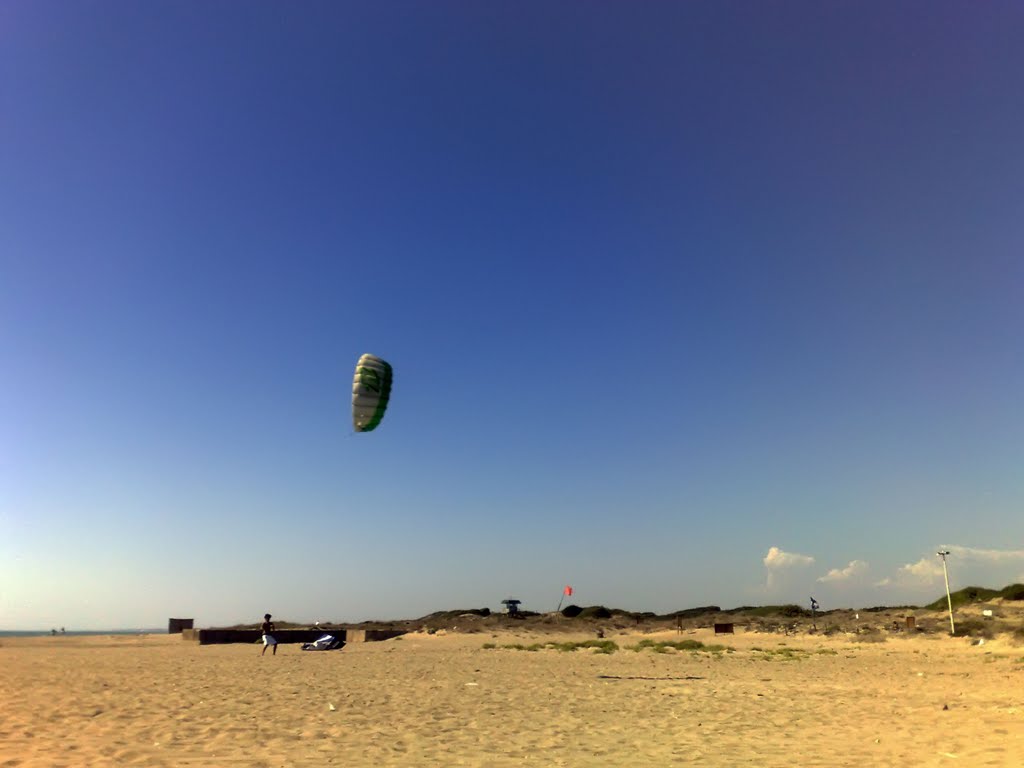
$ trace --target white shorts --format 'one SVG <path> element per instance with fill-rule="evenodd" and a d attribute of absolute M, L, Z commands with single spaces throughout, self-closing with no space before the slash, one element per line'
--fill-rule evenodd
<path fill-rule="evenodd" d="M 277 642 L 271 635 L 267 634 L 263 634 L 262 637 L 263 644 L 267 646 L 272 646 L 277 644 Z"/>

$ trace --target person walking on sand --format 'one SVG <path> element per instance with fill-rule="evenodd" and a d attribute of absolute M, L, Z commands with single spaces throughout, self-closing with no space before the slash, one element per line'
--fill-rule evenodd
<path fill-rule="evenodd" d="M 272 655 L 276 655 L 276 650 L 277 642 L 271 633 L 275 631 L 275 627 L 271 619 L 270 613 L 264 615 L 264 621 L 261 626 L 263 646 L 261 656 L 264 655 L 268 646 L 273 647 Z"/>

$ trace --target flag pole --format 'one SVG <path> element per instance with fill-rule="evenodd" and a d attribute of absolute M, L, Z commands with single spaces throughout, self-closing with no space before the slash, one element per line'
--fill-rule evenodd
<path fill-rule="evenodd" d="M 955 635 L 955 627 L 953 618 L 953 614 L 946 562 L 946 556 L 952 553 L 948 550 L 940 550 L 937 553 L 942 559 L 945 584 L 947 596 L 947 601 L 949 612 L 951 631 L 951 635 Z"/>
<path fill-rule="evenodd" d="M 566 585 L 563 589 L 562 594 L 560 598 L 556 612 L 560 612 L 563 601 L 565 596 L 570 596 L 573 594 L 573 590 L 570 585 Z"/>

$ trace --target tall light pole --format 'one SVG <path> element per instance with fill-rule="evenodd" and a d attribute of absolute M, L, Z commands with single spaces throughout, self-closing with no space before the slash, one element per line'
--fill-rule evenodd
<path fill-rule="evenodd" d="M 942 558 L 943 568 L 949 613 L 951 630 L 951 635 L 955 635 L 955 628 L 954 624 L 951 600 L 946 562 L 946 558 L 951 552 L 947 550 L 941 550 L 936 553 Z"/>

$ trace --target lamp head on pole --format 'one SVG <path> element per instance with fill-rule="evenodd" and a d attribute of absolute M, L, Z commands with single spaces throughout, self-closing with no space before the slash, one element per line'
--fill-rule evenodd
<path fill-rule="evenodd" d="M 937 552 L 937 555 L 944 558 L 952 553 L 949 552 L 951 551 L 945 550 L 941 550 Z"/>

